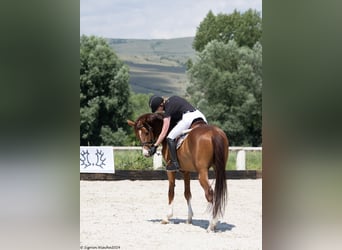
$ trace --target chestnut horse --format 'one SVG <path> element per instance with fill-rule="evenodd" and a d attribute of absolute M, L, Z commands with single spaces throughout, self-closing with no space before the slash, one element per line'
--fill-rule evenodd
<path fill-rule="evenodd" d="M 191 223 L 193 214 L 191 203 L 190 178 L 190 172 L 198 172 L 198 177 L 200 184 L 204 190 L 206 198 L 211 209 L 209 224 L 207 231 L 214 231 L 219 216 L 223 216 L 227 197 L 227 188 L 225 172 L 226 163 L 228 158 L 228 140 L 224 132 L 219 128 L 215 126 L 207 125 L 202 119 L 198 120 L 196 119 L 191 126 L 191 130 L 177 151 L 178 160 L 180 165 L 180 171 L 184 176 L 185 189 L 184 194 L 188 207 L 188 218 L 187 223 Z M 135 122 L 127 120 L 128 124 L 134 128 L 136 136 L 141 142 L 143 149 L 143 153 L 146 157 L 150 156 L 148 152 L 149 148 L 153 145 L 161 132 L 163 123 L 163 115 L 159 113 L 148 113 L 140 116 Z M 169 186 L 168 196 L 169 200 L 169 211 L 166 218 L 161 223 L 168 223 L 173 214 L 173 206 L 174 192 L 176 173 L 167 171 Z M 212 165 L 214 169 L 216 178 L 214 192 L 208 180 L 208 170 Z M 165 138 L 162 144 L 162 154 L 165 161 L 168 162 L 170 157 Z"/>

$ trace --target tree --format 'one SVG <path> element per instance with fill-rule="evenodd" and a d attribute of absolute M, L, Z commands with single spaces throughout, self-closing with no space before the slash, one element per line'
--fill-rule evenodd
<path fill-rule="evenodd" d="M 83 35 L 80 39 L 80 145 L 123 145 L 128 131 L 126 120 L 132 113 L 132 109 L 129 102 L 130 94 L 128 68 L 119 59 L 103 38 L 92 36 L 88 37 Z"/>
<path fill-rule="evenodd" d="M 190 84 L 187 90 L 192 102 L 205 114 L 209 122 L 218 125 L 225 131 L 229 138 L 231 145 L 250 145 L 257 146 L 261 144 L 261 110 L 262 64 L 262 47 L 260 43 L 256 43 L 252 49 L 245 47 L 240 47 L 233 39 L 226 44 L 215 40 L 206 45 L 204 50 L 198 54 L 198 61 L 194 63 L 188 72 L 190 80 Z"/>
<path fill-rule="evenodd" d="M 235 10 L 231 15 L 223 14 L 218 14 L 216 17 L 210 10 L 197 29 L 197 31 L 193 43 L 193 48 L 197 51 L 202 51 L 209 42 L 214 40 L 221 41 L 227 43 L 231 40 L 235 40 L 239 46 L 247 46 L 252 48 L 256 42 L 260 42 L 262 31 L 262 22 L 260 14 L 257 11 L 249 9 L 249 10 L 242 14 Z"/>
<path fill-rule="evenodd" d="M 197 51 L 202 51 L 207 43 L 215 39 L 217 39 L 219 33 L 216 28 L 217 28 L 216 16 L 213 14 L 211 10 L 210 10 L 206 16 L 197 29 L 196 35 L 195 35 L 193 43 L 193 48 Z"/>
<path fill-rule="evenodd" d="M 134 93 L 132 93 L 130 98 L 130 102 L 132 106 L 133 110 L 133 113 L 130 119 L 132 120 L 136 120 L 140 115 L 151 112 L 149 105 L 148 106 L 149 99 L 152 94 Z M 135 134 L 133 130 L 132 129 L 130 135 L 129 133 L 130 143 L 132 145 L 138 145 L 141 143 L 137 141 Z"/>

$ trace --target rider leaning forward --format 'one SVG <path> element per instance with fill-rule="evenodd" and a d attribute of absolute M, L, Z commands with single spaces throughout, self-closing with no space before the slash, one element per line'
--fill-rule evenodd
<path fill-rule="evenodd" d="M 161 143 L 164 139 L 168 131 L 171 124 L 176 124 L 168 134 L 166 138 L 169 150 L 171 157 L 171 163 L 166 166 L 167 171 L 179 171 L 179 165 L 176 150 L 176 138 L 181 135 L 184 130 L 189 129 L 192 123 L 195 119 L 202 118 L 206 122 L 207 122 L 206 118 L 200 111 L 196 109 L 188 102 L 184 99 L 178 96 L 172 96 L 167 99 L 165 99 L 159 96 L 154 95 L 150 97 L 149 104 L 152 112 L 164 112 L 163 125 L 162 130 L 156 142 L 151 146 L 150 153 L 151 157 L 155 153 L 157 148 Z"/>

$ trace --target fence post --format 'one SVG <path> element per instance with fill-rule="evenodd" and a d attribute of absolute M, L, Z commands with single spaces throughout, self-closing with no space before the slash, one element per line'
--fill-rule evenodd
<path fill-rule="evenodd" d="M 161 168 L 162 168 L 162 155 L 161 151 L 157 151 L 153 156 L 153 169 L 155 170 Z"/>
<path fill-rule="evenodd" d="M 236 163 L 236 170 L 246 170 L 246 154 L 245 150 L 239 150 L 237 154 Z"/>

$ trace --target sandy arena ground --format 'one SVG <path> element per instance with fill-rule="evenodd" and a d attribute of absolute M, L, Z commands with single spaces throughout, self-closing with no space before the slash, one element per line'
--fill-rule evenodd
<path fill-rule="evenodd" d="M 80 181 L 80 249 L 187 249 L 239 249 L 262 249 L 262 179 L 255 180 L 227 180 L 228 186 L 228 202 L 224 216 L 217 225 L 216 233 L 207 233 L 206 229 L 208 225 L 207 203 L 202 188 L 197 180 L 191 180 L 192 204 L 194 215 L 192 224 L 186 224 L 187 214 L 187 208 L 186 201 L 183 195 L 184 185 L 182 180 L 176 180 L 174 208 L 174 215 L 170 224 L 161 224 L 161 220 L 166 217 L 168 209 L 168 181 Z"/>

